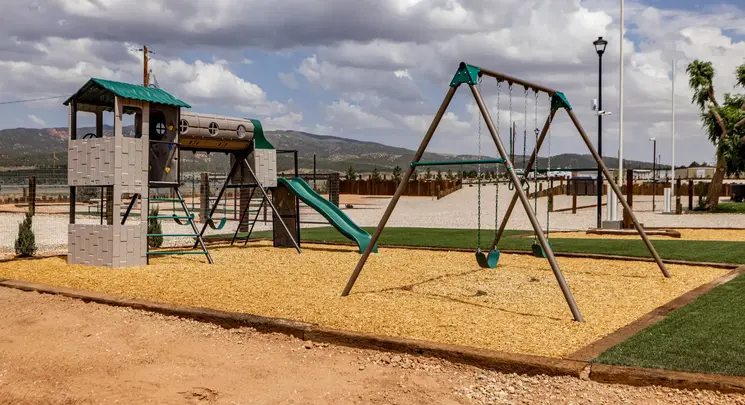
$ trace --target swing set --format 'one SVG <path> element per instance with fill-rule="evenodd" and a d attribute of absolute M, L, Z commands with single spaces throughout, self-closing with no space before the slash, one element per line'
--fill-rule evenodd
<path fill-rule="evenodd" d="M 621 190 L 613 181 L 608 169 L 595 149 L 573 111 L 570 104 L 562 92 L 518 78 L 461 62 L 451 82 L 447 93 L 427 131 L 406 173 L 402 178 L 363 254 L 360 258 L 343 291 L 342 296 L 349 295 L 366 262 L 417 166 L 472 164 L 479 165 L 478 224 L 480 232 L 481 193 L 480 164 L 503 164 L 514 190 L 514 195 L 496 234 L 494 240 L 486 255 L 477 245 L 476 256 L 478 264 L 482 267 L 494 268 L 499 258 L 497 246 L 516 203 L 519 199 L 529 219 L 535 235 L 533 251 L 535 255 L 546 258 L 558 283 L 575 321 L 585 322 L 561 270 L 546 236 L 536 216 L 537 200 L 532 208 L 522 183 L 529 185 L 525 176 L 532 171 L 542 144 L 549 132 L 554 117 L 559 109 L 565 110 L 577 131 L 596 162 L 597 166 L 601 171 L 616 195 L 621 196 Z M 522 179 L 513 165 L 514 158 L 504 146 L 483 99 L 480 88 L 480 83 L 483 76 L 491 77 L 499 83 L 506 82 L 509 86 L 518 85 L 525 87 L 526 105 L 525 112 L 527 117 L 527 97 L 530 90 L 534 92 L 537 100 L 539 93 L 547 94 L 550 101 L 550 110 L 542 130 L 536 132 L 535 146 L 530 157 L 524 166 Z M 479 160 L 466 161 L 419 162 L 457 90 L 463 84 L 467 84 L 480 111 L 479 129 L 482 118 L 501 157 L 496 159 L 480 159 L 481 144 L 479 135 Z M 625 199 L 619 199 L 664 277 L 670 277 L 664 264 Z M 527 139 L 527 118 L 525 118 L 526 127 L 523 135 Z M 537 128 L 537 101 L 534 120 Z M 482 242 L 479 231 L 478 245 Z M 510 135 L 514 136 L 515 131 L 511 128 Z M 513 105 L 510 101 L 510 116 Z M 512 119 L 509 124 L 514 128 Z M 514 147 L 514 139 L 510 143 Z"/>

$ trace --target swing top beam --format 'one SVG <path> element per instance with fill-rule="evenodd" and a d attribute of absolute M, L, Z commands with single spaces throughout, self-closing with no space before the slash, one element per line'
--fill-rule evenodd
<path fill-rule="evenodd" d="M 541 92 L 548 93 L 551 97 L 562 93 L 554 89 L 540 85 L 535 83 L 502 73 L 461 62 L 458 71 L 450 86 L 456 86 L 465 83 L 477 84 L 477 76 L 486 76 L 494 78 L 499 82 L 505 82 L 522 86 L 527 89 L 531 89 L 536 92 Z"/>

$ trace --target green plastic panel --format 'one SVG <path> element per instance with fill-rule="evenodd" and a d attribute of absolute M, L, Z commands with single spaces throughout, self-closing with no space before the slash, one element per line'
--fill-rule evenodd
<path fill-rule="evenodd" d="M 256 149 L 275 149 L 273 145 L 268 141 L 264 134 L 262 125 L 260 121 L 255 119 L 251 119 L 251 121 L 254 126 L 254 145 Z"/>
<path fill-rule="evenodd" d="M 459 165 L 489 164 L 502 163 L 506 163 L 505 159 L 498 158 L 496 159 L 472 160 L 464 160 L 442 161 L 420 162 L 411 162 L 410 165 L 411 167 L 424 166 L 436 166 Z"/>
<path fill-rule="evenodd" d="M 556 92 L 553 96 L 551 102 L 551 110 L 557 110 L 561 108 L 564 108 L 568 110 L 572 110 L 572 107 L 562 92 Z"/>
<path fill-rule="evenodd" d="M 190 105 L 161 89 L 132 84 L 101 79 L 96 78 L 92 78 L 77 92 L 62 104 L 68 105 L 70 101 L 81 99 L 86 100 L 86 94 L 90 92 L 99 92 L 102 90 L 120 97 L 165 105 L 190 108 Z"/>
<path fill-rule="evenodd" d="M 450 87 L 456 87 L 462 84 L 476 85 L 478 82 L 478 77 L 481 70 L 477 67 L 473 66 L 463 63 L 461 63 L 458 70 L 451 81 Z"/>

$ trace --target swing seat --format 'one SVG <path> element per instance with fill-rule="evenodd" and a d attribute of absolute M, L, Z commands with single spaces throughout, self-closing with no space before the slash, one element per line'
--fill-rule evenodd
<path fill-rule="evenodd" d="M 210 219 L 207 222 L 211 229 L 215 230 L 219 230 L 223 229 L 226 224 L 227 220 L 227 217 L 223 217 L 217 225 L 216 226 L 214 220 Z"/>
<path fill-rule="evenodd" d="M 488 268 L 492 269 L 496 267 L 498 263 L 500 256 L 500 250 L 496 249 L 489 251 L 487 255 L 478 248 L 475 254 L 477 262 L 481 268 Z"/>
<path fill-rule="evenodd" d="M 541 243 L 535 242 L 534 242 L 531 247 L 534 256 L 540 258 L 546 258 L 546 255 L 544 250 L 540 244 Z M 548 244 L 551 248 L 553 246 L 552 245 L 549 241 Z"/>
<path fill-rule="evenodd" d="M 187 225 L 189 224 L 189 220 L 184 220 L 183 222 L 178 218 L 173 218 L 175 223 L 176 222 L 179 225 Z"/>

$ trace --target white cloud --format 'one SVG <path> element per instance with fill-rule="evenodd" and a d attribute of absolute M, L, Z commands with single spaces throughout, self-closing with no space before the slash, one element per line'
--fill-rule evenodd
<path fill-rule="evenodd" d="M 358 105 L 349 103 L 343 100 L 338 100 L 325 107 L 326 121 L 334 126 L 346 130 L 379 129 L 384 129 L 393 128 L 394 126 L 390 121 L 384 118 L 365 111 Z"/>
<path fill-rule="evenodd" d="M 46 127 L 46 125 L 45 121 L 33 114 L 29 114 L 28 117 L 29 119 L 39 127 Z"/>
<path fill-rule="evenodd" d="M 262 126 L 267 130 L 295 130 L 302 131 L 301 123 L 303 122 L 303 114 L 296 112 L 291 112 L 281 116 L 275 117 L 271 117 L 264 120 Z"/>
<path fill-rule="evenodd" d="M 298 89 L 300 86 L 294 73 L 292 72 L 278 72 L 278 76 L 281 82 L 287 87 L 291 89 Z"/>

